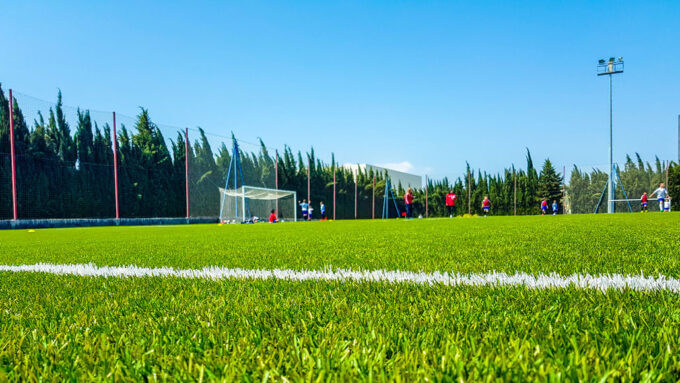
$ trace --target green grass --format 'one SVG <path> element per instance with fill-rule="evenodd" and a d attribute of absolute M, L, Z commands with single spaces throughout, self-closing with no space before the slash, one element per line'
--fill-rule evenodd
<path fill-rule="evenodd" d="M 576 272 L 604 273 L 659 274 L 680 277 L 680 259 L 677 255 L 680 244 L 680 215 L 674 214 L 625 214 L 614 216 L 595 215 L 543 217 L 494 217 L 470 219 L 363 221 L 350 221 L 245 225 L 209 225 L 160 227 L 82 228 L 28 231 L 0 231 L 0 264 L 15 264 L 45 262 L 60 263 L 94 263 L 98 265 L 120 265 L 194 267 L 217 265 L 229 267 L 315 269 L 330 267 L 377 269 L 381 268 L 420 271 L 445 271 L 474 272 L 495 271 L 557 272 L 568 274 Z"/>
<path fill-rule="evenodd" d="M 680 296 L 667 292 L 599 291 L 570 289 L 480 288 L 377 283 L 257 281 L 211 281 L 155 278 L 117 279 L 0 272 L 0 379 L 85 380 L 208 380 L 212 379 L 279 380 L 459 380 L 582 380 L 677 381 L 680 376 Z M 325 267 L 473 272 L 490 270 L 539 272 L 640 273 L 679 277 L 680 214 L 608 216 L 514 217 L 419 221 L 343 222 L 260 225 L 99 228 L 0 232 L 0 264 L 29 264 L 38 262 L 190 267 L 215 266 L 314 269 Z"/>

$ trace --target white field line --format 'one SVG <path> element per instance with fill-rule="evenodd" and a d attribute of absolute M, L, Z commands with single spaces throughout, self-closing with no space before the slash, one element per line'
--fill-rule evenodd
<path fill-rule="evenodd" d="M 213 266 L 196 269 L 177 269 L 170 267 L 153 268 L 132 266 L 97 266 L 93 264 L 61 264 L 39 263 L 31 265 L 0 265 L 0 272 L 28 272 L 95 277 L 173 277 L 178 278 L 219 280 L 230 279 L 269 280 L 274 279 L 292 281 L 342 281 L 394 283 L 453 286 L 521 286 L 533 289 L 562 289 L 572 287 L 582 289 L 607 290 L 614 289 L 618 290 L 629 289 L 641 291 L 668 291 L 680 293 L 680 280 L 661 275 L 656 276 L 609 274 L 603 275 L 575 274 L 564 276 L 556 273 L 544 274 L 529 274 L 522 272 L 511 274 L 500 272 L 472 273 L 468 274 L 439 272 L 417 272 L 394 270 L 368 270 L 328 269 L 324 270 L 254 269 L 229 268 Z"/>

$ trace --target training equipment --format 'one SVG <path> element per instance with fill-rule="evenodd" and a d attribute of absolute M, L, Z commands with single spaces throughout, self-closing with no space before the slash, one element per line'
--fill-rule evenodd
<path fill-rule="evenodd" d="M 266 219 L 273 210 L 277 210 L 277 217 L 279 221 L 284 220 L 296 220 L 297 216 L 296 201 L 297 201 L 296 192 L 292 191 L 272 189 L 249 186 L 242 186 L 237 189 L 228 189 L 220 188 L 220 222 L 245 222 L 254 221 L 254 217 L 258 217 L 262 220 Z"/>

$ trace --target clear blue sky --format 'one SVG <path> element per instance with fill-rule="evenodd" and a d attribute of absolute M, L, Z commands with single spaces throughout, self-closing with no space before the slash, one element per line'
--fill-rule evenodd
<path fill-rule="evenodd" d="M 597 59 L 623 55 L 627 72 L 614 79 L 615 158 L 621 162 L 625 153 L 639 152 L 645 158 L 677 159 L 677 122 L 680 106 L 680 1 L 571 1 L 567 2 L 451 1 L 283 1 L 264 2 L 104 1 L 0 2 L 2 18 L 0 80 L 4 87 L 54 102 L 59 87 L 69 105 L 134 115 L 140 106 L 148 107 L 154 121 L 182 127 L 203 127 L 206 131 L 226 135 L 233 130 L 238 137 L 249 142 L 261 136 L 268 146 L 307 150 L 311 145 L 326 162 L 334 151 L 339 162 L 410 163 L 411 171 L 436 177 L 459 177 L 468 160 L 473 167 L 495 172 L 514 164 L 524 167 L 525 148 L 529 148 L 538 164 L 548 157 L 558 166 L 607 164 L 608 158 L 608 82 L 596 76 Z"/>

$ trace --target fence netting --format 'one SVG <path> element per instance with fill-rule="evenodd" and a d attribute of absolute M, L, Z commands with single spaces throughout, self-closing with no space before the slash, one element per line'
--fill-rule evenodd
<path fill-rule="evenodd" d="M 642 207 L 641 200 L 643 193 L 648 192 L 648 212 L 659 212 L 659 206 L 656 196 L 652 197 L 651 193 L 658 188 L 660 183 L 668 184 L 667 177 L 668 161 L 657 159 L 650 163 L 639 158 L 635 161 L 631 159 L 623 163 L 614 164 L 617 171 L 613 178 L 614 182 L 614 212 L 640 212 Z M 608 165 L 586 166 L 572 165 L 567 171 L 567 182 L 564 205 L 567 212 L 572 214 L 607 213 L 608 209 Z"/>
<path fill-rule="evenodd" d="M 19 219 L 44 218 L 100 218 L 195 217 L 217 219 L 222 208 L 220 188 L 233 191 L 245 187 L 290 191 L 293 200 L 279 215 L 288 219 L 302 216 L 301 203 L 309 204 L 314 210 L 313 218 L 318 219 L 324 209 L 326 218 L 348 219 L 395 218 L 405 211 L 402 185 L 391 183 L 392 193 L 385 193 L 386 174 L 359 171 L 356 166 L 345 166 L 333 156 L 329 162 L 317 157 L 312 148 L 294 150 L 287 146 L 267 146 L 263 140 L 253 136 L 235 137 L 227 127 L 213 127 L 208 131 L 195 127 L 183 127 L 155 122 L 147 110 L 140 108 L 136 116 L 63 105 L 60 94 L 53 103 L 14 91 L 14 124 L 17 209 Z M 451 183 L 447 180 L 428 181 L 427 193 L 422 189 L 415 190 L 414 215 L 446 216 L 450 214 L 444 203 L 448 189 L 458 195 L 458 216 L 465 213 L 480 214 L 483 196 L 490 196 L 493 215 L 540 214 L 540 201 L 546 197 L 552 213 L 552 201 L 558 203 L 558 213 L 573 214 L 607 212 L 608 165 L 584 165 L 548 166 L 548 160 L 540 170 L 528 160 L 527 169 L 511 168 L 497 174 L 488 174 L 472 168 Z M 658 159 L 648 162 L 636 156 L 616 165 L 614 208 L 616 212 L 640 211 L 642 192 L 649 192 L 649 212 L 658 211 L 658 204 L 651 194 L 662 182 L 668 183 L 669 161 Z M 13 219 L 13 208 L 8 99 L 0 88 L 0 219 Z M 671 164 L 671 182 L 679 177 L 680 167 Z M 269 201 L 261 203 L 262 211 L 272 209 Z"/>
<path fill-rule="evenodd" d="M 14 126 L 17 204 L 19 216 L 24 219 L 43 218 L 97 218 L 112 217 L 114 213 L 113 170 L 112 164 L 111 133 L 112 114 L 104 112 L 85 110 L 62 105 L 60 100 L 55 104 L 15 92 Z M 3 171 L 3 181 L 8 179 Z M 3 182 L 4 186 L 12 182 Z M 3 163 L 9 162 L 3 158 Z"/>

